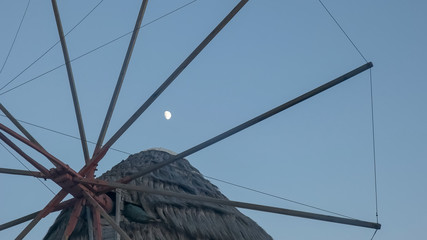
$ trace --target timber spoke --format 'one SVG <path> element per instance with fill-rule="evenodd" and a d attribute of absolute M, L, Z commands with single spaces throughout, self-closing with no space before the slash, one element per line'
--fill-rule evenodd
<path fill-rule="evenodd" d="M 155 194 L 164 196 L 173 197 L 207 203 L 205 202 L 223 205 L 260 211 L 292 216 L 324 221 L 332 222 L 356 226 L 377 229 L 381 229 L 381 224 L 370 222 L 347 218 L 338 217 L 326 215 L 307 212 L 293 210 L 269 206 L 229 200 L 195 195 L 154 189 L 148 187 L 125 184 L 114 182 L 108 182 L 96 180 L 80 179 L 77 181 L 113 188 L 117 188 L 146 193 L 151 194 Z"/>
<path fill-rule="evenodd" d="M 46 157 L 56 166 L 59 166 L 64 163 L 62 163 L 57 159 L 50 154 L 43 148 L 38 144 L 36 144 L 27 139 L 22 136 L 4 125 L 0 123 L 0 129 L 7 133 L 16 139 L 30 147 L 42 154 Z"/>
<path fill-rule="evenodd" d="M 72 212 L 68 221 L 68 223 L 63 235 L 63 240 L 68 240 L 68 239 L 74 230 L 77 223 L 79 219 L 79 217 L 81 213 L 82 208 L 84 204 L 84 199 L 79 199 L 75 204 Z"/>
<path fill-rule="evenodd" d="M 8 222 L 0 225 L 0 231 L 7 229 L 11 227 L 15 226 L 33 219 L 42 211 L 38 211 L 33 213 L 32 213 L 22 217 Z M 65 208 L 69 207 L 73 205 L 75 201 L 75 199 L 72 199 L 62 202 L 54 208 L 52 212 L 61 210 Z"/>
<path fill-rule="evenodd" d="M 6 116 L 24 135 L 25 136 L 33 143 L 37 145 L 42 148 L 42 147 L 36 140 L 17 120 L 3 105 L 3 104 L 0 103 L 0 109 Z"/>
<path fill-rule="evenodd" d="M 48 203 L 48 204 L 44 209 L 40 211 L 25 229 L 16 237 L 16 240 L 22 240 L 34 227 L 41 219 L 45 217 L 54 210 L 57 205 L 66 197 L 68 193 L 66 191 L 62 190 Z"/>
<path fill-rule="evenodd" d="M 0 225 L 0 231 L 7 229 L 11 227 L 15 226 L 33 219 L 38 215 L 40 211 L 39 211 L 32 213 L 22 217 L 8 222 Z"/>
<path fill-rule="evenodd" d="M 96 240 L 102 240 L 102 234 L 101 221 L 100 214 L 99 210 L 95 207 L 92 207 L 93 225 L 93 232 Z"/>
<path fill-rule="evenodd" d="M 5 134 L 0 133 L 0 139 L 8 145 L 16 152 L 20 155 L 37 169 L 42 173 L 47 176 L 51 176 L 49 170 L 29 156 L 16 145 L 4 135 Z"/>
<path fill-rule="evenodd" d="M 108 150 L 120 137 L 141 115 L 160 95 L 179 75 L 196 57 L 209 43 L 225 26 L 239 11 L 247 2 L 249 0 L 241 0 L 232 10 L 214 29 L 196 48 L 177 68 L 164 82 L 146 101 L 124 124 L 107 142 L 99 151 L 99 153 L 79 172 L 83 175 L 88 172 L 91 168 L 99 162 Z"/>
<path fill-rule="evenodd" d="M 40 172 L 34 171 L 21 170 L 17 169 L 0 168 L 0 173 L 6 174 L 19 175 L 26 176 L 30 176 L 38 178 L 42 178 L 46 179 L 49 178 L 48 176 Z"/>
<path fill-rule="evenodd" d="M 233 8 L 175 69 L 145 101 L 139 107 L 109 139 L 105 139 L 132 56 L 149 0 L 142 0 L 131 37 L 111 99 L 91 158 L 90 158 L 84 125 L 68 49 L 57 3 L 57 0 L 51 0 L 54 15 L 66 68 L 85 163 L 83 167 L 77 172 L 43 148 L 39 143 L 0 102 L 0 109 L 19 131 L 15 131 L 0 123 L 0 139 L 34 167 L 37 171 L 0 168 L 0 174 L 9 174 L 49 179 L 56 183 L 61 189 L 42 210 L 35 212 L 0 225 L 0 231 L 30 221 L 26 227 L 20 232 L 16 239 L 23 239 L 44 218 L 54 211 L 66 209 L 54 223 L 62 225 L 55 234 L 63 234 L 52 238 L 67 240 L 72 236 L 74 231 L 78 232 L 77 224 L 86 224 L 83 218 L 87 218 L 88 236 L 90 240 L 103 240 L 102 223 L 105 224 L 104 220 L 116 231 L 115 236 L 119 239 L 132 240 L 120 226 L 120 221 L 124 219 L 124 225 L 131 221 L 131 216 L 126 213 L 129 209 L 127 204 L 131 204 L 126 197 L 122 198 L 120 189 L 135 193 L 140 192 L 146 194 L 159 195 L 168 198 L 187 200 L 192 207 L 206 203 L 212 207 L 241 208 L 284 215 L 374 229 L 378 230 L 382 227 L 378 222 L 378 213 L 376 223 L 352 218 L 330 212 L 334 216 L 258 204 L 231 200 L 204 190 L 202 194 L 191 188 L 178 192 L 161 189 L 155 189 L 152 185 L 142 186 L 131 185 L 131 182 L 219 142 L 331 88 L 373 67 L 372 63 L 368 62 L 318 87 L 217 135 L 178 154 L 174 153 L 163 155 L 156 154 L 151 156 L 155 157 L 162 156 L 158 162 L 146 162 L 146 168 L 139 169 L 139 165 L 134 165 L 138 170 L 114 176 L 126 176 L 114 182 L 94 179 L 97 166 L 113 145 L 179 76 L 235 16 L 249 0 L 240 0 Z M 19 147 L 21 143 L 41 154 L 49 160 L 55 167 L 51 169 L 45 167 Z M 106 193 L 112 190 L 116 190 L 116 213 L 111 213 L 114 207 L 113 201 Z M 180 177 L 168 173 L 167 182 L 181 182 Z M 196 181 L 199 177 L 189 176 L 186 171 L 186 178 L 181 181 Z M 148 209 L 149 202 L 141 202 L 143 208 Z M 69 194 L 73 197 L 69 200 L 62 201 Z M 141 154 L 142 158 L 136 160 L 145 160 L 145 155 Z M 70 215 L 68 220 L 60 218 Z M 19 159 L 5 147 L 19 162 Z M 85 215 L 81 214 L 85 206 Z M 115 220 L 108 214 L 115 215 Z M 139 224 L 144 221 L 134 221 Z M 123 202 L 124 198 L 128 203 Z M 129 157 L 129 161 L 134 160 Z"/>
<path fill-rule="evenodd" d="M 354 76 L 371 68 L 374 65 L 370 62 L 369 62 L 331 81 L 324 84 L 281 105 L 231 129 L 208 140 L 185 151 L 172 157 L 169 159 L 159 163 L 151 166 L 146 169 L 139 172 L 133 175 L 124 178 L 119 182 L 125 183 L 129 182 L 134 179 L 143 176 L 160 168 L 188 156 L 209 146 L 233 135 L 270 117 L 287 109 L 324 91 L 344 81 L 349 79 Z"/>
<path fill-rule="evenodd" d="M 52 155 L 44 149 L 33 143 L 7 127 L 0 123 L 0 129 L 4 131 L 13 137 L 18 140 L 37 151 L 43 155 L 57 167 L 75 176 L 80 175 L 72 169 L 66 164 L 61 161 Z M 45 168 L 42 166 L 26 154 L 18 147 L 5 136 L 0 132 L 0 139 L 1 139 L 10 146 L 18 153 L 22 156 L 45 175 L 50 176 L 50 172 L 46 169 L 42 170 L 41 169 Z"/>
<path fill-rule="evenodd" d="M 113 228 L 113 229 L 117 231 L 123 239 L 130 240 L 132 239 L 126 234 L 123 229 L 122 230 L 118 224 L 112 219 L 104 209 L 103 207 L 99 205 L 99 204 L 91 195 L 88 191 L 83 191 L 83 194 L 87 200 L 92 206 L 94 208 L 100 212 L 100 213 L 104 218 Z"/>
<path fill-rule="evenodd" d="M 85 160 L 85 162 L 89 162 L 89 155 L 86 137 L 83 122 L 79 103 L 74 79 L 70 60 L 68 50 L 66 43 L 61 21 L 57 5 L 56 0 L 52 0 L 52 5 L 54 13 L 57 26 L 63 53 L 67 71 L 70 87 L 74 105 L 78 126 L 80 135 L 81 143 Z"/>
<path fill-rule="evenodd" d="M 121 70 L 110 104 L 98 139 L 96 145 L 93 155 L 95 156 L 99 150 L 102 146 L 105 136 L 107 130 L 117 101 L 124 78 L 130 61 L 135 44 L 139 31 L 146 8 L 148 0 L 143 0 L 141 5 L 132 35 L 128 48 Z"/>

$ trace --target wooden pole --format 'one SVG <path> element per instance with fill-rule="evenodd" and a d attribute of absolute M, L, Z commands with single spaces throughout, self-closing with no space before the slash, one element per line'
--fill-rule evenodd
<path fill-rule="evenodd" d="M 352 77 L 373 67 L 373 63 L 369 62 L 331 81 L 326 83 L 279 106 L 256 117 L 233 128 L 208 140 L 174 156 L 167 160 L 151 166 L 133 175 L 124 178 L 119 182 L 127 183 L 136 178 L 143 176 L 160 168 L 190 155 L 207 147 L 239 132 L 264 120 L 293 106 L 306 100 L 318 94 L 351 78 Z"/>
<path fill-rule="evenodd" d="M 146 101 L 122 126 L 105 144 L 99 151 L 97 155 L 93 157 L 89 163 L 85 167 L 81 169 L 79 173 L 84 175 L 94 166 L 99 162 L 109 149 L 121 136 L 141 115 L 180 74 L 212 40 L 239 11 L 249 0 L 241 0 L 232 10 L 215 28 L 196 48 L 177 68 L 163 83 Z"/>
<path fill-rule="evenodd" d="M 103 124 L 100 133 L 99 137 L 97 141 L 93 155 L 96 155 L 98 151 L 102 146 L 105 135 L 107 130 L 117 101 L 124 78 L 130 61 L 139 31 L 146 8 L 148 0 L 143 0 L 141 5 L 137 19 L 134 28 L 133 32 L 123 64 L 121 69 L 111 101 Z"/>
<path fill-rule="evenodd" d="M 123 189 L 151 194 L 156 194 L 165 196 L 174 197 L 181 199 L 186 199 L 201 202 L 206 202 L 235 207 L 267 212 L 298 217 L 331 222 L 343 224 L 376 229 L 380 229 L 381 225 L 377 223 L 358 220 L 354 219 L 331 216 L 307 212 L 293 210 L 282 208 L 249 203 L 244 202 L 232 201 L 225 199 L 219 199 L 208 197 L 168 191 L 160 190 L 156 190 L 148 187 L 117 183 L 118 182 L 108 182 L 97 180 L 84 179 L 82 178 L 73 180 L 83 183 L 96 184 L 96 185 Z"/>
<path fill-rule="evenodd" d="M 57 26 L 64 57 L 66 67 L 72 96 L 78 125 L 80 136 L 85 162 L 88 162 L 90 158 L 89 155 L 86 137 L 83 122 L 78 98 L 72 69 L 67 46 L 66 43 L 61 21 L 60 16 L 57 5 L 56 0 L 51 0 Z"/>

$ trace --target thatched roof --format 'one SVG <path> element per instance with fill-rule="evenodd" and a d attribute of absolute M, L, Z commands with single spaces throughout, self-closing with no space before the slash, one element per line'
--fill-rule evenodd
<path fill-rule="evenodd" d="M 133 239 L 225 239 L 272 239 L 266 232 L 253 221 L 233 207 L 218 205 L 156 195 L 122 190 L 123 199 L 122 216 L 120 226 Z M 131 182 L 130 184 L 150 187 L 155 189 L 226 199 L 216 186 L 212 184 L 202 176 L 198 170 L 191 166 L 187 160 L 183 159 Z M 167 159 L 171 156 L 171 152 L 156 149 L 152 149 L 132 155 L 102 175 L 100 179 L 114 181 L 143 169 L 150 165 Z M 49 230 L 44 239 L 48 240 L 60 239 L 64 230 L 71 210 L 64 210 L 58 217 L 54 224 Z M 87 228 L 84 210 L 82 217 L 70 239 L 87 240 Z M 104 239 L 115 239 L 111 236 L 113 231 L 109 225 L 103 225 Z"/>

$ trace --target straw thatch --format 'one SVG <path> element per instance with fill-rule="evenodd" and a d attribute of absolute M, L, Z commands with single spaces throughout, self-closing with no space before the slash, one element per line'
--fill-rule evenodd
<path fill-rule="evenodd" d="M 272 239 L 266 232 L 253 221 L 232 207 L 199 202 L 136 192 L 121 190 L 122 199 L 120 227 L 133 239 L 216 239 Z M 220 192 L 217 187 L 204 178 L 187 160 L 183 159 L 138 179 L 134 180 L 130 184 L 150 187 L 156 189 L 226 199 Z M 168 159 L 172 153 L 164 150 L 152 149 L 132 155 L 102 175 L 100 179 L 114 181 L 143 169 L 152 164 Z M 71 211 L 70 209 L 62 211 L 44 239 L 49 240 L 60 239 Z M 84 210 L 79 222 L 70 239 L 79 240 L 88 240 L 87 230 L 86 215 Z M 110 225 L 103 223 L 103 239 L 114 239 L 115 234 Z M 114 210 L 111 214 L 114 219 Z"/>

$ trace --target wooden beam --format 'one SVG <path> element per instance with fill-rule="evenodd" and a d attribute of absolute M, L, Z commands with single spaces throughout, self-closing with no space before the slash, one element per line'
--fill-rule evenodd
<path fill-rule="evenodd" d="M 37 145 L 41 147 L 41 146 L 31 134 L 22 126 L 16 118 L 14 118 L 12 114 L 0 103 L 0 109 L 13 124 L 32 142 Z"/>
<path fill-rule="evenodd" d="M 145 169 L 134 174 L 123 178 L 120 182 L 125 183 L 161 168 L 162 167 L 170 164 L 178 160 L 188 156 L 209 146 L 233 135 L 264 120 L 291 107 L 308 99 L 322 92 L 347 80 L 354 76 L 371 68 L 374 65 L 370 62 L 369 62 L 345 74 L 314 89 L 291 100 L 277 107 L 241 124 L 229 130 L 210 139 L 174 156 L 167 160 L 150 166 Z"/>
<path fill-rule="evenodd" d="M 43 178 L 45 179 L 50 178 L 44 174 L 40 172 L 34 171 L 20 170 L 16 169 L 0 168 L 0 173 L 10 174 L 15 175 L 32 176 L 38 178 Z"/>
<path fill-rule="evenodd" d="M 244 202 L 232 201 L 225 199 L 220 199 L 208 197 L 168 191 L 158 190 L 142 186 L 136 186 L 128 184 L 123 184 L 115 182 L 107 182 L 99 180 L 82 179 L 74 179 L 75 181 L 83 183 L 92 184 L 114 188 L 126 189 L 127 190 L 159 195 L 202 202 L 205 202 L 229 206 L 254 210 L 298 217 L 331 222 L 343 224 L 376 229 L 380 229 L 381 225 L 377 223 L 358 220 L 354 219 L 338 217 L 307 212 L 293 210 L 282 208 L 249 203 Z"/>
<path fill-rule="evenodd" d="M 108 214 L 93 197 L 92 197 L 90 192 L 86 190 L 81 191 L 87 200 L 92 206 L 92 207 L 96 208 L 104 218 L 113 228 L 113 229 L 117 231 L 123 239 L 127 240 L 131 240 L 131 239 L 124 230 L 120 228 L 120 226 L 115 223 L 115 222 Z"/>
<path fill-rule="evenodd" d="M 88 232 L 89 240 L 93 240 L 94 235 L 93 224 L 91 213 L 90 207 L 88 206 L 86 206 L 86 215 L 88 228 Z"/>
<path fill-rule="evenodd" d="M 141 25 L 148 1 L 149 0 L 143 0 L 142 2 L 132 35 L 125 57 L 113 94 L 104 122 L 101 129 L 99 137 L 97 141 L 93 155 L 95 156 L 99 150 L 102 146 L 105 136 L 107 130 L 118 98 L 120 91 L 132 54 Z"/>
<path fill-rule="evenodd" d="M 40 211 L 39 211 L 32 213 L 22 217 L 8 222 L 0 225 L 0 231 L 4 230 L 9 228 L 20 224 L 30 220 L 34 219 Z M 52 212 L 54 211 L 58 211 L 71 206 L 74 204 L 75 200 L 76 199 L 72 199 L 65 201 L 56 206 Z"/>
<path fill-rule="evenodd" d="M 98 154 L 92 158 L 90 162 L 83 168 L 78 172 L 84 175 L 92 169 L 99 162 L 109 149 L 121 136 L 141 115 L 160 95 L 179 75 L 196 57 L 211 41 L 239 11 L 249 0 L 241 0 L 231 11 L 212 31 L 195 49 L 176 69 L 163 83 L 141 106 L 122 126 L 105 144 L 98 152 Z"/>
<path fill-rule="evenodd" d="M 120 226 L 121 216 L 122 197 L 122 190 L 120 189 L 116 189 L 116 193 L 115 210 L 115 220 L 116 224 Z M 116 239 L 114 240 L 120 240 L 120 234 L 118 233 L 116 233 Z"/>
<path fill-rule="evenodd" d="M 27 226 L 16 238 L 16 240 L 22 240 L 34 227 L 39 221 L 53 211 L 58 204 L 65 198 L 68 194 L 66 191 L 62 190 L 46 205 L 44 209 L 39 212 L 38 213 L 32 221 Z"/>
<path fill-rule="evenodd" d="M 44 175 L 49 176 L 51 175 L 48 169 L 46 168 L 28 155 L 23 151 L 15 144 L 4 135 L 5 134 L 0 133 L 0 139 L 8 145 L 16 152 L 20 155 L 38 170 L 44 174 Z M 27 139 L 23 138 L 24 139 L 27 141 L 29 141 Z M 0 123 L 0 129 L 1 127 L 2 123 L 1 125 Z"/>
<path fill-rule="evenodd" d="M 90 159 L 89 155 L 86 137 L 83 122 L 79 103 L 72 69 L 67 46 L 58 8 L 56 0 L 51 0 L 57 26 L 64 57 L 66 67 L 69 81 L 70 88 L 71 92 L 77 120 L 82 147 L 85 160 L 86 164 Z"/>

